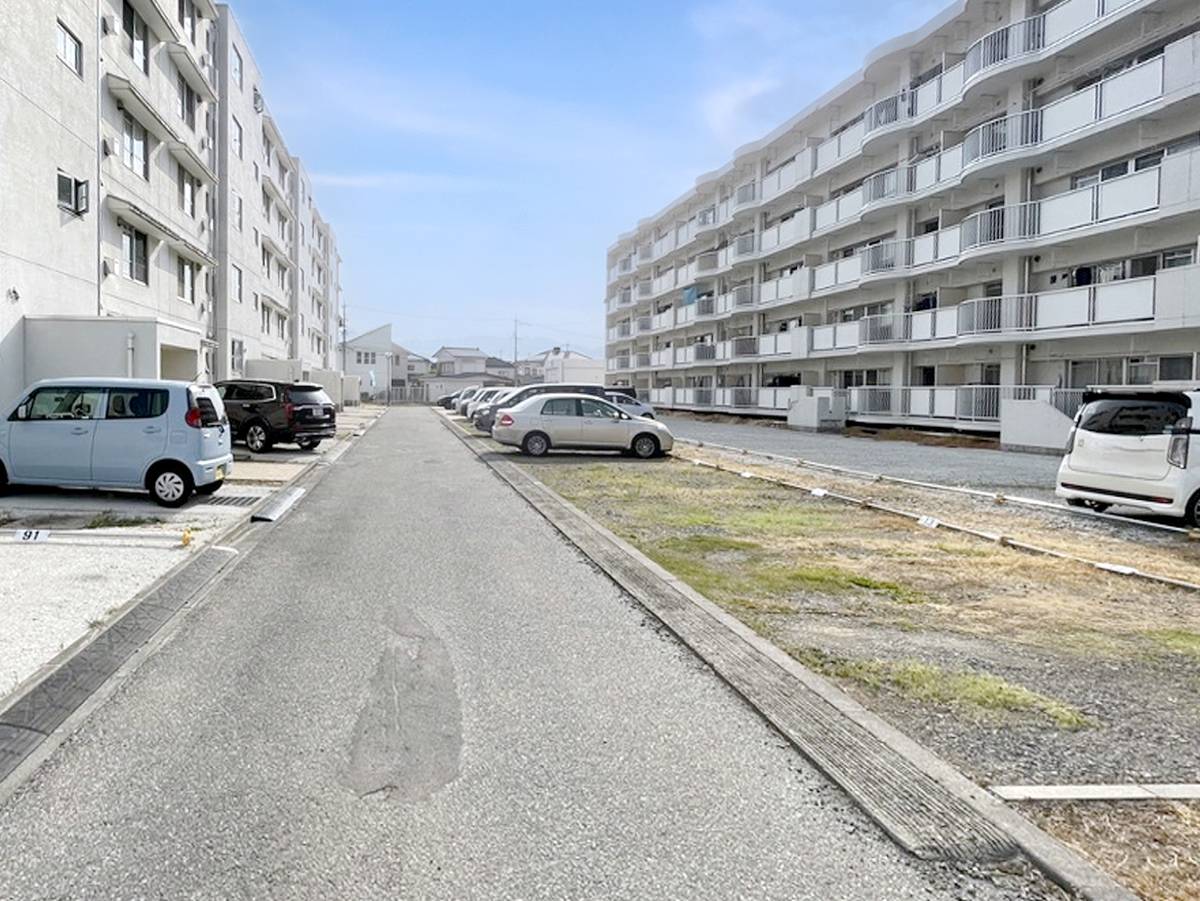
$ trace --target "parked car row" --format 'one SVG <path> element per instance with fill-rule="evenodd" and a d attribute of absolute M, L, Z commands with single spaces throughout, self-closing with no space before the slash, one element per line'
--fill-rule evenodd
<path fill-rule="evenodd" d="M 558 383 L 506 388 L 472 386 L 438 399 L 437 403 L 466 417 L 478 429 L 533 456 L 541 456 L 555 448 L 614 449 L 632 453 L 640 457 L 652 457 L 672 449 L 673 437 L 665 426 L 655 421 L 653 408 L 637 398 L 634 389 L 582 383 Z"/>
<path fill-rule="evenodd" d="M 148 491 L 157 504 L 179 508 L 194 494 L 208 495 L 218 490 L 233 469 L 232 441 L 243 440 L 252 451 L 264 452 L 277 443 L 294 443 L 304 449 L 315 449 L 322 440 L 335 436 L 336 406 L 319 384 L 262 380 L 230 380 L 211 385 L 165 380 L 75 378 L 40 381 L 29 387 L 0 422 L 0 487 L 18 484 Z"/>

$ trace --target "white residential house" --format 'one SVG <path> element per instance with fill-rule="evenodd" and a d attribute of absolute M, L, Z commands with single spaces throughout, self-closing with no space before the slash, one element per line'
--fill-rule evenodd
<path fill-rule="evenodd" d="M 388 323 L 345 342 L 345 374 L 360 378 L 360 392 L 363 399 L 382 401 L 387 397 L 388 388 L 405 391 L 419 388 L 430 371 L 430 361 L 392 341 L 392 327 Z"/>
<path fill-rule="evenodd" d="M 843 421 L 951 428 L 1001 434 L 1020 418 L 1045 418 L 1044 447 L 1060 446 L 1085 385 L 1195 381 L 1200 347 L 1200 4 L 1167 0 L 1064 0 L 1043 4 L 960 0 L 929 22 L 869 53 L 862 69 L 735 157 L 612 245 L 607 256 L 607 378 L 614 384 L 636 384 L 659 407 L 796 417 L 817 399 L 835 408 Z"/>
<path fill-rule="evenodd" d="M 549 383 L 563 382 L 604 384 L 605 379 L 605 363 L 579 352 L 555 347 L 547 355 L 544 362 L 544 382 Z"/>

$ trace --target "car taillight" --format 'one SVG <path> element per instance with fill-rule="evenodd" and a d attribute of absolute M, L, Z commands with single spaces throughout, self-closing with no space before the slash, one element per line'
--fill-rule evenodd
<path fill-rule="evenodd" d="M 514 421 L 512 417 L 508 414 L 504 414 L 499 417 L 498 424 L 502 426 L 511 426 Z"/>
<path fill-rule="evenodd" d="M 1167 452 L 1167 461 L 1169 465 L 1182 469 L 1186 469 L 1188 465 L 1190 438 L 1193 422 L 1189 416 L 1180 420 L 1176 425 L 1174 433 L 1170 437 Z"/>
<path fill-rule="evenodd" d="M 1069 456 L 1073 451 L 1075 443 L 1077 429 L 1076 427 L 1072 427 L 1069 433 L 1064 453 Z"/>
<path fill-rule="evenodd" d="M 289 423 L 293 420 L 295 411 L 295 405 L 289 402 L 284 404 L 284 410 L 286 419 Z"/>
<path fill-rule="evenodd" d="M 202 424 L 202 415 L 199 407 L 190 407 L 185 414 L 185 422 L 187 426 L 194 428 L 201 428 Z"/>

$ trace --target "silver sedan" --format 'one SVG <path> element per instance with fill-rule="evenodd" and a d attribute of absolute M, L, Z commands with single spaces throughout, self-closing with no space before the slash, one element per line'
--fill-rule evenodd
<path fill-rule="evenodd" d="M 672 450 L 674 437 L 666 426 L 657 421 L 630 416 L 613 404 L 594 396 L 569 394 L 542 394 L 530 398 L 511 408 L 498 412 L 492 436 L 501 443 L 518 447 L 531 456 L 542 456 L 553 448 L 622 450 L 643 458 L 650 458 Z"/>

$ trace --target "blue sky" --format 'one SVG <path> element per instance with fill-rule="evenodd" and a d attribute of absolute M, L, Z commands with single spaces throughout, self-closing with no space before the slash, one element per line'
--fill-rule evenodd
<path fill-rule="evenodd" d="M 792 0 L 668 0 L 664 2 L 398 2 L 383 0 L 232 0 L 264 78 L 264 91 L 293 151 L 313 175 L 318 203 L 338 235 L 351 334 L 392 321 L 396 341 L 424 354 L 444 343 L 473 345 L 510 358 L 514 317 L 521 319 L 521 356 L 560 343 L 599 356 L 602 350 L 605 251 L 617 236 L 688 189 L 697 175 L 724 164 L 738 145 L 761 136 L 859 67 L 865 54 L 880 42 L 923 23 L 945 5 L 947 0 Z"/>

